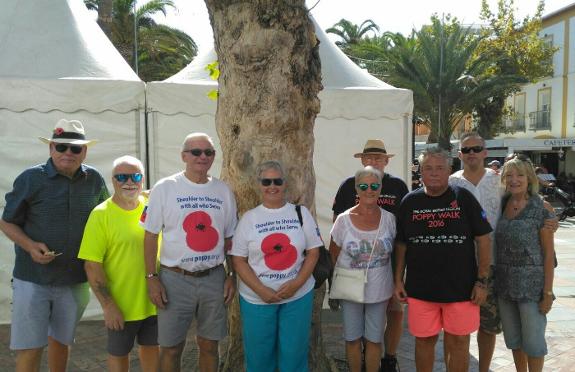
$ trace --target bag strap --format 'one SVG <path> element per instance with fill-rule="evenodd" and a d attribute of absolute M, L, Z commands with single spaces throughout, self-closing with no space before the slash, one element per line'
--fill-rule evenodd
<path fill-rule="evenodd" d="M 381 211 L 380 219 L 378 222 L 378 228 L 375 236 L 372 243 L 372 247 L 368 261 L 366 267 L 364 275 L 364 282 L 367 283 L 367 278 L 369 267 L 370 262 L 372 258 L 373 253 L 374 253 L 377 240 L 381 228 L 381 224 L 383 216 L 383 211 Z"/>
<path fill-rule="evenodd" d="M 301 209 L 301 205 L 295 205 L 295 209 L 298 216 L 299 222 L 301 227 L 302 226 L 303 228 L 303 219 Z"/>

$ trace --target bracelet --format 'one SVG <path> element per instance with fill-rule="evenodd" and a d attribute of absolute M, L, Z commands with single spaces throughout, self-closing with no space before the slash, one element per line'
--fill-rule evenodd
<path fill-rule="evenodd" d="M 479 283 L 486 286 L 488 283 L 488 277 L 479 277 L 476 279 L 476 283 Z"/>
<path fill-rule="evenodd" d="M 146 274 L 145 277 L 147 279 L 149 279 L 154 277 L 158 277 L 158 273 L 148 273 L 150 274 Z"/>

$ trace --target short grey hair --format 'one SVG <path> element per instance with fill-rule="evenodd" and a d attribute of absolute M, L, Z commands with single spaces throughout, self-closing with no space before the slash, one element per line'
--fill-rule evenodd
<path fill-rule="evenodd" d="M 460 150 L 463 146 L 462 144 L 466 139 L 470 138 L 473 138 L 479 140 L 482 144 L 482 146 L 486 147 L 486 143 L 485 140 L 479 133 L 474 131 L 469 131 L 471 132 L 465 132 L 460 138 L 459 142 L 459 146 Z"/>
<path fill-rule="evenodd" d="M 186 150 L 186 146 L 187 142 L 193 140 L 198 139 L 202 139 L 207 141 L 212 145 L 210 146 L 214 147 L 214 143 L 212 139 L 208 134 L 201 132 L 195 132 L 187 135 L 184 140 L 182 144 L 182 151 Z"/>
<path fill-rule="evenodd" d="M 145 173 L 145 169 L 143 163 L 138 159 L 134 157 L 129 155 L 125 155 L 115 159 L 113 162 L 113 169 L 115 169 L 120 165 L 126 164 L 134 166 L 138 168 L 142 174 Z"/>
<path fill-rule="evenodd" d="M 259 164 L 256 169 L 256 176 L 258 180 L 261 179 L 261 174 L 266 171 L 272 169 L 276 170 L 277 171 L 281 174 L 281 178 L 283 179 L 285 174 L 281 162 L 280 162 L 276 160 L 269 160 Z"/>
<path fill-rule="evenodd" d="M 447 151 L 443 149 L 438 146 L 433 146 L 435 147 L 429 147 L 422 151 L 418 157 L 418 160 L 421 167 L 429 157 L 441 157 L 445 159 L 447 165 L 450 166 L 452 165 L 452 160 Z"/>
<path fill-rule="evenodd" d="M 382 183 L 383 173 L 379 170 L 377 169 L 372 166 L 366 166 L 365 168 L 358 170 L 355 174 L 355 185 L 357 186 L 362 178 L 369 176 L 374 176 L 378 179 L 378 183 Z"/>

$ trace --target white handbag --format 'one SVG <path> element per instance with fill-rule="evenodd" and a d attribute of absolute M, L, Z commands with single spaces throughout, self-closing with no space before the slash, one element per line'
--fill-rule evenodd
<path fill-rule="evenodd" d="M 373 240 L 371 252 L 365 269 L 349 269 L 335 266 L 332 281 L 330 288 L 329 295 L 329 299 L 337 299 L 346 300 L 358 303 L 364 303 L 365 295 L 365 285 L 367 281 L 369 266 L 375 248 L 381 225 L 381 220 L 380 222 L 374 240 Z"/>

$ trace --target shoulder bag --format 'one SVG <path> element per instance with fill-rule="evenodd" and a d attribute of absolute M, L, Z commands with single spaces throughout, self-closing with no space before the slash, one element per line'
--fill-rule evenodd
<path fill-rule="evenodd" d="M 381 217 L 380 219 L 378 229 L 372 244 L 372 247 L 368 261 L 365 269 L 349 269 L 335 266 L 329 294 L 329 299 L 338 299 L 350 301 L 358 303 L 364 303 L 365 299 L 365 284 L 367 283 L 367 279 L 370 261 L 374 252 L 381 225 Z"/>
<path fill-rule="evenodd" d="M 332 275 L 333 267 L 330 255 L 328 251 L 324 246 L 318 247 L 319 251 L 319 256 L 313 272 L 313 276 L 315 280 L 314 290 L 322 286 L 325 281 Z M 303 227 L 303 219 L 300 205 L 296 205 L 295 207 L 298 217 L 300 225 Z"/>

